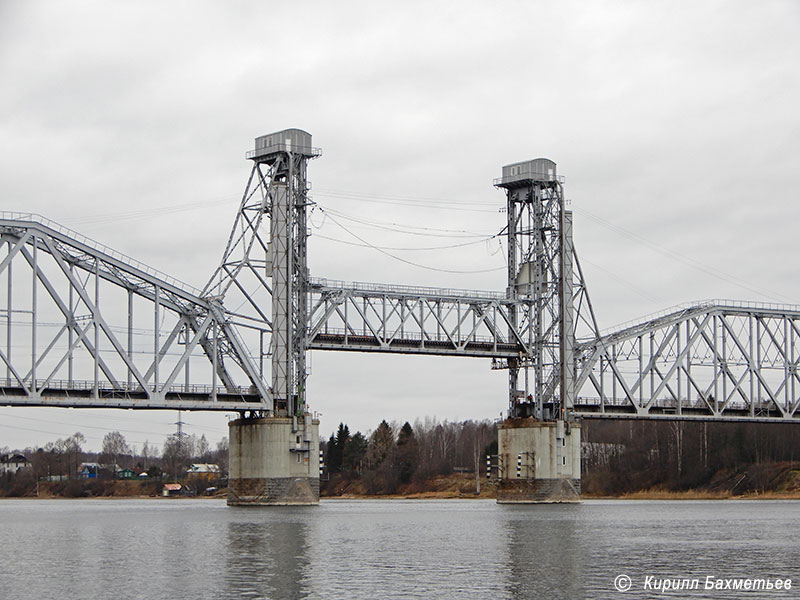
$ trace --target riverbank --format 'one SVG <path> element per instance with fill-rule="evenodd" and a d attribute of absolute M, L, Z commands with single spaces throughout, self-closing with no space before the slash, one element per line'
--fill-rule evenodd
<path fill-rule="evenodd" d="M 704 485 L 686 489 L 671 489 L 666 486 L 656 486 L 646 489 L 628 490 L 618 494 L 596 493 L 584 486 L 583 499 L 670 500 L 714 500 L 737 499 L 800 500 L 800 463 L 764 463 L 733 470 L 721 471 Z M 495 499 L 497 495 L 497 484 L 469 473 L 453 473 L 398 485 L 391 494 L 369 493 L 361 479 L 349 480 L 337 475 L 333 480 L 321 482 L 321 499 Z M 161 498 L 164 482 L 91 479 L 56 482 L 40 482 L 37 487 L 34 481 L 12 493 L 0 494 L 0 497 L 77 498 Z M 226 498 L 226 488 L 218 488 L 213 494 L 201 497 Z"/>
<path fill-rule="evenodd" d="M 665 486 L 657 486 L 646 489 L 628 490 L 618 494 L 593 493 L 591 489 L 583 489 L 583 499 L 682 500 L 766 499 L 771 500 L 800 499 L 800 463 L 786 462 L 782 463 L 763 463 L 750 465 L 737 469 L 721 470 L 704 485 L 685 489 L 670 489 Z M 455 473 L 431 478 L 398 486 L 393 494 L 369 494 L 360 479 L 348 480 L 340 477 L 322 484 L 320 497 L 327 498 L 360 499 L 382 498 L 399 499 L 459 499 L 474 498 L 495 499 L 497 494 L 496 483 L 482 479 L 478 485 L 474 474 Z"/>

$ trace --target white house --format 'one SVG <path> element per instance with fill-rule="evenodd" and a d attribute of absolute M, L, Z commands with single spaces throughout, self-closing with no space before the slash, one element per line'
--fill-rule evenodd
<path fill-rule="evenodd" d="M 186 472 L 188 476 L 201 476 L 210 477 L 219 475 L 220 469 L 218 465 L 209 463 L 195 463 L 190 465 Z"/>
<path fill-rule="evenodd" d="M 17 453 L 12 454 L 0 455 L 0 473 L 16 473 L 20 470 L 28 468 L 31 464 L 24 455 Z"/>

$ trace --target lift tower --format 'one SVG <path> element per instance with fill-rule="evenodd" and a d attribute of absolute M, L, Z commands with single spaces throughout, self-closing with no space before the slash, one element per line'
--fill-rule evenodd
<path fill-rule="evenodd" d="M 235 301 L 228 300 L 250 331 L 258 334 L 260 371 L 263 377 L 265 359 L 269 359 L 271 387 L 262 408 L 229 424 L 231 456 L 228 504 L 312 504 L 318 502 L 319 487 L 318 446 L 318 421 L 308 413 L 306 398 L 306 364 L 308 312 L 307 221 L 308 194 L 307 161 L 321 154 L 320 150 L 312 147 L 310 133 L 297 129 L 287 129 L 255 138 L 255 148 L 245 155 L 254 163 L 221 264 L 205 289 L 206 295 L 214 297 L 238 296 Z M 269 229 L 262 234 L 264 216 L 268 219 Z"/>
<path fill-rule="evenodd" d="M 271 409 L 280 416 L 301 416 L 306 410 L 306 324 L 308 319 L 307 214 L 308 201 L 307 163 L 309 159 L 321 155 L 321 150 L 311 147 L 311 134 L 298 129 L 289 129 L 256 138 L 255 149 L 247 152 L 247 158 L 253 161 L 253 166 L 221 264 L 205 288 L 206 296 L 225 297 L 231 289 L 243 296 L 241 303 L 254 319 L 270 324 L 266 331 L 271 334 L 267 350 L 261 343 L 260 363 L 267 357 L 271 357 Z M 265 216 L 269 221 L 269 235 L 262 234 L 261 226 Z M 261 297 L 252 291 L 254 287 L 268 293 Z M 271 302 L 271 315 L 267 306 L 265 302 Z"/>
<path fill-rule="evenodd" d="M 565 210 L 563 187 L 554 162 L 543 158 L 503 166 L 501 178 L 495 181 L 496 186 L 505 189 L 507 198 L 508 275 L 506 296 L 516 302 L 508 307 L 510 330 L 519 332 L 527 351 L 508 361 L 509 379 L 509 418 L 499 428 L 500 463 L 505 466 L 500 475 L 498 502 L 572 501 L 579 499 L 580 479 L 580 430 L 564 420 L 574 403 L 575 362 L 574 357 L 575 329 L 573 304 L 572 243 L 572 214 Z"/>
<path fill-rule="evenodd" d="M 571 226 L 572 216 L 564 207 L 563 186 L 556 172 L 556 164 L 551 160 L 540 158 L 503 167 L 503 176 L 494 183 L 507 191 L 508 274 L 507 297 L 518 301 L 509 308 L 509 320 L 525 341 L 529 355 L 509 361 L 509 417 L 534 417 L 541 420 L 563 420 L 565 410 L 571 407 L 574 394 L 574 340 Z"/>

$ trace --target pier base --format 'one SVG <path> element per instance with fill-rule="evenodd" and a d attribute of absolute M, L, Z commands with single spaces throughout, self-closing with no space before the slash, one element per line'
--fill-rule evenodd
<path fill-rule="evenodd" d="M 581 458 L 580 424 L 561 421 L 538 421 L 532 418 L 510 418 L 498 426 L 499 476 L 497 503 L 541 503 L 580 502 Z"/>
<path fill-rule="evenodd" d="M 319 421 L 312 419 L 310 415 L 299 417 L 272 417 L 234 420 L 229 423 L 229 477 L 227 503 L 232 506 L 253 505 L 257 506 L 280 505 L 315 505 L 319 503 Z"/>

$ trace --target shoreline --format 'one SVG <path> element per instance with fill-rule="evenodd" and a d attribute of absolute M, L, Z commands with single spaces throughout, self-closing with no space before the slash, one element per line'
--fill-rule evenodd
<path fill-rule="evenodd" d="M 800 500 L 800 494 L 779 492 L 773 493 L 767 492 L 760 494 L 731 495 L 710 493 L 706 494 L 679 492 L 656 492 L 650 493 L 637 492 L 630 494 L 625 494 L 621 496 L 582 496 L 580 500 L 602 500 L 681 501 L 768 500 Z M 113 501 L 118 500 L 152 500 L 156 501 L 187 500 L 197 501 L 220 500 L 225 500 L 227 496 L 174 496 L 170 497 L 158 496 L 89 496 L 81 498 L 72 498 L 64 496 L 1 496 L 0 502 L 18 500 L 54 500 L 72 502 L 79 500 Z M 485 496 L 466 496 L 431 494 L 414 494 L 408 495 L 396 494 L 381 496 L 373 496 L 347 494 L 340 496 L 320 496 L 320 502 L 354 500 L 479 500 L 496 500 Z"/>
<path fill-rule="evenodd" d="M 665 500 L 684 501 L 702 500 L 709 501 L 734 500 L 800 500 L 800 492 L 770 492 L 736 495 L 726 493 L 689 491 L 679 492 L 650 490 L 623 494 L 618 496 L 583 495 L 581 500 L 626 500 L 661 501 Z M 321 496 L 319 501 L 372 500 L 495 500 L 494 496 L 457 494 L 450 494 L 439 492 L 422 492 L 411 494 L 374 495 L 346 494 L 335 496 Z M 92 500 L 106 501 L 121 500 L 156 500 L 160 501 L 183 500 L 207 501 L 212 500 L 224 500 L 228 497 L 224 495 L 206 496 L 178 496 L 166 497 L 158 495 L 129 495 L 72 497 L 54 496 L 1 496 L 0 502 L 10 500 L 57 500 L 61 501 Z"/>

